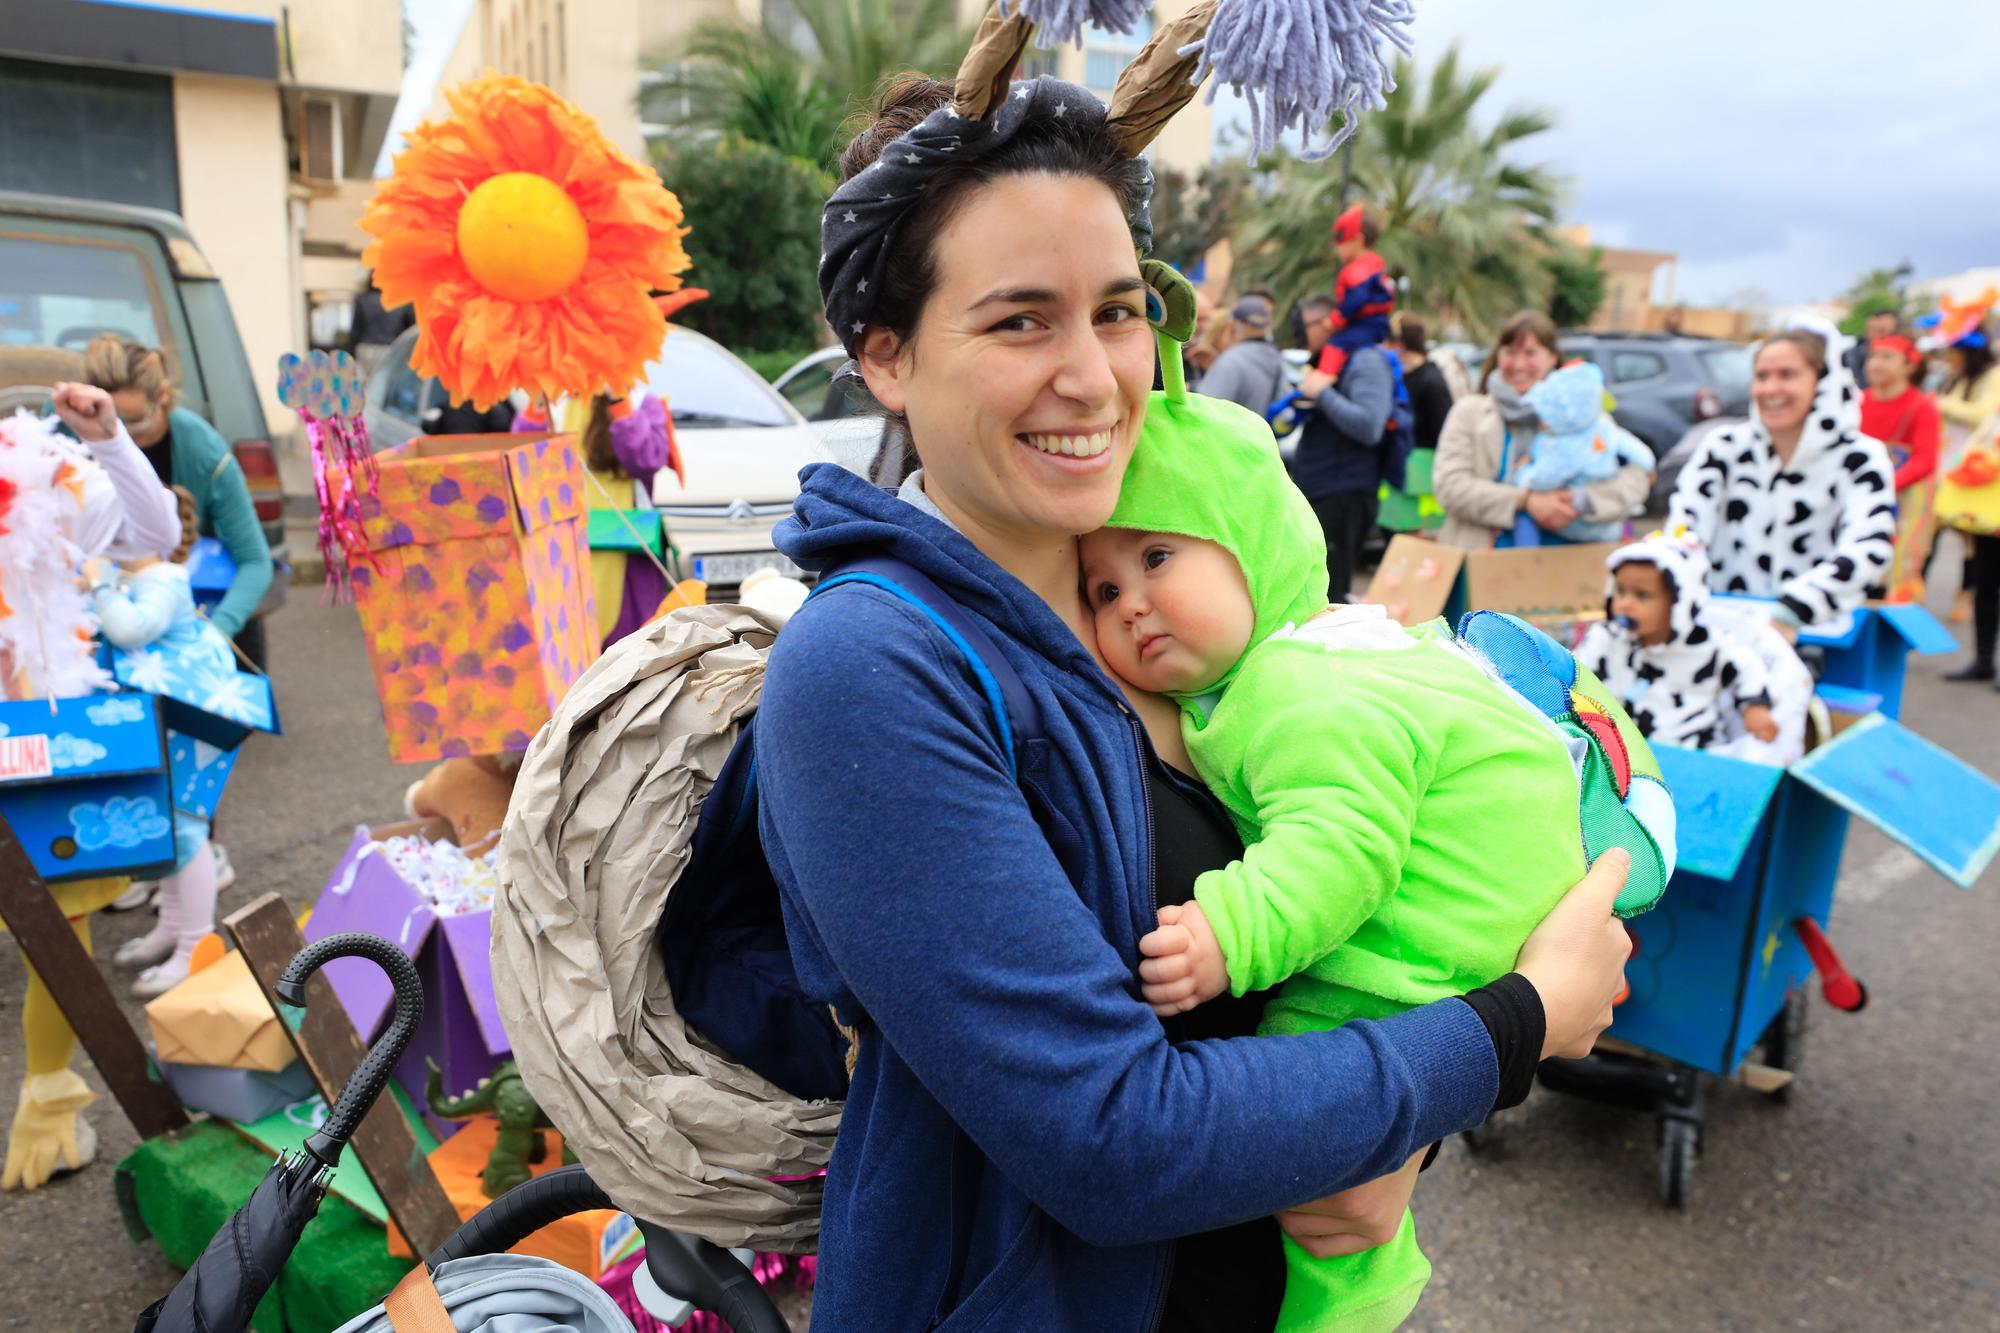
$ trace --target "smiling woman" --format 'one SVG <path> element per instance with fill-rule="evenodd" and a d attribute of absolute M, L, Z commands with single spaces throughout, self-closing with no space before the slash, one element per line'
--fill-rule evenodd
<path fill-rule="evenodd" d="M 1832 351 L 1839 336 L 1829 326 L 1789 328 L 1761 343 L 1753 357 L 1752 420 L 1711 433 L 1681 473 L 1670 507 L 1670 526 L 1683 525 L 1706 545 L 1712 564 L 1710 581 L 1713 591 L 1768 600 L 1779 623 L 1790 628 L 1838 621 L 1884 580 L 1891 561 L 1897 514 L 1892 468 L 1882 444 L 1860 433 L 1860 396 L 1849 373 Z"/>
<path fill-rule="evenodd" d="M 859 1027 L 852 1077 L 823 1197 L 816 1327 L 1110 1330 L 1272 1329 L 1286 1280 L 1280 1226 L 1315 1254 L 1353 1253 L 1396 1234 L 1426 1145 L 1485 1116 L 1505 1086 L 1525 1087 L 1543 1050 L 1573 1044 L 1606 1022 L 1625 948 L 1601 905 L 1573 951 L 1520 962 L 1539 998 L 1514 1026 L 1459 998 L 1285 1042 L 1254 1040 L 1262 997 L 1220 1001 L 1161 1022 L 1137 995 L 1138 941 L 1165 906 L 1189 901 L 1196 876 L 1241 854 L 1227 812 L 1190 776 L 1175 704 L 1107 676 L 1082 592 L 1077 539 L 1111 517 L 1145 417 L 1157 354 L 1150 315 L 1177 328 L 1180 291 L 1154 293 L 1137 258 L 1149 241 L 1144 143 L 1086 90 L 1049 79 L 1010 84 L 1005 67 L 953 86 L 905 80 L 842 158 L 843 183 L 826 205 L 820 278 L 828 315 L 878 402 L 904 419 L 921 467 L 894 495 L 831 465 L 806 471 L 795 513 L 774 534 L 779 549 L 809 570 L 883 556 L 929 579 L 1017 674 L 1036 721 L 1022 742 L 952 642 L 966 631 L 900 598 L 881 574 L 840 580 L 808 602 L 772 646 L 755 732 L 760 834 L 783 900 L 791 957 L 805 994 Z M 1171 58 L 1189 34 L 1155 38 L 1170 60 L 1150 103 L 1153 130 L 1192 89 Z"/>

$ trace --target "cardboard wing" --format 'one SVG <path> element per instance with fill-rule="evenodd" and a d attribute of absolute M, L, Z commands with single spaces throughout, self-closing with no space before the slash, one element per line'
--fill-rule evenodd
<path fill-rule="evenodd" d="M 161 1062 L 280 1072 L 297 1058 L 282 1022 L 262 992 L 242 955 L 232 951 L 146 1005 L 146 1017 Z"/>
<path fill-rule="evenodd" d="M 118 875 L 161 875 L 174 868 L 175 852 L 166 738 L 155 700 L 138 694 L 98 694 L 69 699 L 0 702 L 0 811 L 25 848 L 38 874 L 50 882 Z"/>
<path fill-rule="evenodd" d="M 1968 890 L 2000 849 L 2000 785 L 1933 743 L 1884 716 L 1875 713 L 1805 756 L 1789 770 L 1793 777 L 1903 845 L 1953 883 Z"/>
<path fill-rule="evenodd" d="M 111 654 L 112 674 L 126 689 L 158 695 L 163 716 L 173 730 L 223 748 L 235 748 L 253 731 L 276 733 L 281 731 L 269 678 L 252 672 L 198 667 L 146 649 L 128 652 L 114 649 Z"/>
<path fill-rule="evenodd" d="M 205 820 L 212 820 L 223 789 L 240 753 L 238 749 L 222 748 L 169 729 L 168 735 L 169 767 L 172 786 L 172 801 L 175 809 Z"/>
<path fill-rule="evenodd" d="M 361 501 L 367 552 L 349 564 L 393 758 L 406 762 L 523 750 L 569 686 L 597 655 L 583 472 L 572 438 L 524 435 L 423 437 L 378 456 L 378 498 Z"/>

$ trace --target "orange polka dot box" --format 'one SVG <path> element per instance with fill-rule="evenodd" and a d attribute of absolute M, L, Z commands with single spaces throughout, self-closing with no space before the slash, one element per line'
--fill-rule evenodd
<path fill-rule="evenodd" d="M 349 567 L 393 758 L 402 763 L 522 750 L 599 650 L 588 559 L 585 477 L 570 437 L 512 436 L 423 437 L 378 457 L 378 490 L 357 497 L 366 554 L 352 553 Z"/>

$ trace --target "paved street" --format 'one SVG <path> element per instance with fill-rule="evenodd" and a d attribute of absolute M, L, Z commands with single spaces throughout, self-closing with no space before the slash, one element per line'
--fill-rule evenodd
<path fill-rule="evenodd" d="M 1837 1014 L 1816 999 L 1803 1078 L 1788 1106 L 1733 1086 L 1717 1086 L 1692 1208 L 1672 1214 L 1655 1203 L 1652 1122 L 1537 1093 L 1499 1150 L 1479 1157 L 1452 1143 L 1416 1195 L 1420 1232 L 1438 1272 L 1413 1327 L 1444 1330 L 2000 1329 L 2000 1058 L 2000 1012 L 1990 998 L 1996 940 L 2000 941 L 2000 875 L 1963 894 L 1868 828 L 1851 834 L 1833 936 L 1876 1002 L 1861 1016 Z M 274 887 L 297 906 L 311 901 L 358 823 L 394 817 L 415 770 L 389 764 L 353 611 L 318 607 L 313 588 L 300 588 L 270 629 L 286 735 L 254 738 L 234 780 L 221 834 L 240 872 L 224 911 Z M 112 1166 L 134 1140 L 108 1099 L 93 1111 L 102 1142 L 99 1164 L 82 1176 L 32 1195 L 0 1195 L 0 1241 L 10 1289 L 0 1328 L 53 1330 L 122 1328 L 175 1278 L 152 1246 L 127 1241 L 111 1194 Z M 1948 659 L 1916 662 L 1904 719 L 1988 772 L 2000 772 L 2000 699 L 1982 687 L 1941 685 Z M 0 1089 L 18 1086 L 20 965 L 10 949 L 0 957 Z M 97 919 L 100 958 L 145 924 L 128 916 Z"/>

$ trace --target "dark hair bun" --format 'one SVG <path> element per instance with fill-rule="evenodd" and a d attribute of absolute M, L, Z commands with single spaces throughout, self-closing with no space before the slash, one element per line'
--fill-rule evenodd
<path fill-rule="evenodd" d="M 886 146 L 920 124 L 933 112 L 951 102 L 955 94 L 954 85 L 919 74 L 904 74 L 889 78 L 882 87 L 872 121 L 858 131 L 842 153 L 839 162 L 840 179 L 844 182 L 871 166 Z"/>

